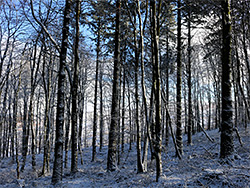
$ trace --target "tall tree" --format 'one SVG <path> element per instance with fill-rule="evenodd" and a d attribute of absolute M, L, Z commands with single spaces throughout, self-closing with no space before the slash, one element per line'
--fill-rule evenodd
<path fill-rule="evenodd" d="M 63 137 L 64 115 L 64 101 L 65 89 L 64 84 L 65 86 L 65 69 L 67 52 L 68 44 L 69 26 L 70 18 L 70 12 L 72 4 L 72 0 L 66 0 L 63 22 L 62 35 L 62 40 L 60 54 L 60 60 L 58 76 L 58 86 L 57 101 L 57 105 L 56 126 L 56 137 L 55 144 L 54 163 L 53 170 L 52 183 L 54 184 L 58 183 L 62 180 L 63 164 Z"/>
<path fill-rule="evenodd" d="M 222 112 L 221 116 L 222 120 L 221 127 L 221 136 L 220 153 L 220 157 L 222 158 L 226 158 L 232 156 L 234 152 L 233 135 L 233 109 L 232 104 L 231 81 L 231 48 L 232 32 L 230 8 L 230 0 L 221 0 L 222 14 L 222 52 L 221 56 L 222 64 L 222 81 L 221 85 L 222 93 L 221 95 L 222 99 Z"/>
<path fill-rule="evenodd" d="M 188 144 L 192 144 L 192 85 L 191 80 L 192 76 L 191 67 L 191 10 L 192 9 L 188 8 L 188 13 L 187 17 L 188 21 L 188 72 L 187 70 L 188 74 L 188 132 Z M 187 1 L 189 7 L 189 1 Z"/>
<path fill-rule="evenodd" d="M 150 3 L 152 14 L 151 13 L 152 19 L 152 28 L 153 52 L 154 59 L 153 66 L 153 77 L 154 83 L 153 83 L 155 90 L 154 92 L 155 96 L 155 134 L 156 138 L 155 143 L 155 147 L 156 169 L 156 181 L 158 182 L 160 177 L 162 174 L 162 161 L 161 157 L 162 141 L 162 136 L 161 115 L 161 89 L 160 72 L 159 51 L 159 32 L 160 28 L 159 21 L 161 6 L 161 0 L 158 3 L 158 14 L 157 16 L 156 9 L 156 2 L 155 0 L 151 0 Z"/>
<path fill-rule="evenodd" d="M 135 54 L 135 68 L 134 72 L 135 86 L 135 100 L 136 104 L 135 109 L 135 121 L 137 133 L 137 172 L 139 173 L 143 172 L 142 160 L 141 155 L 141 128 L 139 118 L 139 97 L 138 84 L 139 66 L 139 57 L 138 46 L 137 35 L 136 24 L 136 20 L 137 18 L 135 13 L 134 18 L 134 26 L 135 24 L 134 31 L 134 36 Z"/>
<path fill-rule="evenodd" d="M 77 102 L 78 90 L 79 64 L 79 37 L 80 33 L 79 24 L 80 15 L 81 7 L 81 0 L 76 0 L 75 3 L 75 16 L 76 22 L 75 31 L 76 31 L 75 35 L 75 39 L 74 56 L 75 54 L 74 63 L 74 74 L 72 90 L 72 117 L 71 115 L 72 129 L 71 139 L 72 141 L 72 148 L 71 155 L 72 153 L 71 162 L 71 172 L 73 172 L 73 173 L 77 171 L 78 149 L 77 145 L 78 143 L 77 138 L 78 134 L 77 127 L 78 113 L 77 108 L 78 110 Z"/>
<path fill-rule="evenodd" d="M 176 89 L 177 89 L 176 93 L 177 113 L 177 120 L 176 125 L 177 123 L 176 138 L 177 145 L 180 155 L 184 154 L 183 153 L 183 148 L 182 135 L 182 131 L 181 114 L 182 110 L 181 105 L 181 88 L 182 83 L 181 79 L 182 75 L 182 71 L 181 52 L 181 0 L 178 0 L 177 21 L 177 82 Z"/>
<path fill-rule="evenodd" d="M 93 147 L 92 154 L 92 161 L 95 161 L 96 157 L 96 146 L 97 128 L 97 110 L 98 88 L 98 82 L 99 76 L 98 78 L 99 73 L 99 69 L 100 53 L 100 37 L 101 23 L 101 19 L 99 16 L 97 22 L 98 26 L 97 27 L 97 36 L 96 53 L 96 69 L 95 73 L 96 73 L 95 79 L 95 83 L 94 100 L 94 113 L 93 130 L 93 134 L 92 149 Z"/>
<path fill-rule="evenodd" d="M 148 112 L 148 108 L 146 95 L 145 78 L 144 79 L 145 75 L 144 56 L 144 36 L 146 23 L 148 16 L 148 0 L 146 0 L 146 4 L 145 9 L 146 9 L 144 21 L 142 19 L 141 11 L 140 7 L 141 5 L 139 0 L 137 0 L 137 10 L 139 25 L 140 41 L 139 39 L 140 50 L 140 54 L 141 72 L 141 82 L 142 94 L 145 117 L 146 125 L 146 132 L 144 141 L 143 160 L 143 170 L 144 172 L 147 171 L 147 165 L 148 147 L 148 142 L 151 141 L 151 137 L 149 121 Z"/>
<path fill-rule="evenodd" d="M 46 63 L 47 61 L 46 56 L 44 53 L 43 64 L 42 76 L 44 91 L 45 95 L 45 99 L 44 126 L 44 136 L 43 140 L 44 144 L 44 153 L 43 160 L 42 175 L 44 175 L 47 171 L 49 174 L 50 170 L 49 162 L 50 156 L 50 151 L 49 153 L 50 147 L 50 138 L 51 118 L 51 106 L 52 84 L 51 86 L 52 76 L 52 54 L 51 52 L 49 59 L 49 64 L 47 68 L 46 67 Z"/>
<path fill-rule="evenodd" d="M 118 0 L 116 2 L 116 8 L 115 39 L 115 45 L 114 60 L 113 81 L 112 101 L 111 116 L 111 121 L 109 133 L 108 157 L 107 162 L 107 170 L 110 171 L 115 171 L 117 168 L 117 158 L 116 160 L 117 155 L 117 151 L 118 133 L 119 113 L 119 108 L 120 88 L 120 83 L 119 85 L 120 79 L 120 16 L 121 2 L 122 1 Z"/>

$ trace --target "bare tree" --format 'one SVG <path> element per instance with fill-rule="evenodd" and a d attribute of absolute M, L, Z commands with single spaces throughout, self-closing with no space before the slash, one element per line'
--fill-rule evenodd
<path fill-rule="evenodd" d="M 72 147 L 71 168 L 71 172 L 75 173 L 77 170 L 78 150 L 77 143 L 78 145 L 77 136 L 78 131 L 77 128 L 78 113 L 77 110 L 78 109 L 77 102 L 78 91 L 79 69 L 79 36 L 80 34 L 79 23 L 81 8 L 81 0 L 76 0 L 75 3 L 75 12 L 76 26 L 75 31 L 76 29 L 75 40 L 75 51 L 74 56 L 75 54 L 74 67 L 74 74 L 72 92 L 72 132 L 71 137 L 72 143 Z"/>
<path fill-rule="evenodd" d="M 222 84 L 221 82 L 222 92 L 221 96 L 222 98 L 222 112 L 221 116 L 222 120 L 221 129 L 221 137 L 220 156 L 221 158 L 225 158 L 230 157 L 234 154 L 233 133 L 233 109 L 232 104 L 231 81 L 231 48 L 232 32 L 230 9 L 230 0 L 221 0 L 222 14 L 222 30 L 223 34 L 222 39 L 223 39 L 222 44 Z"/>
<path fill-rule="evenodd" d="M 63 32 L 60 54 L 60 60 L 58 80 L 57 106 L 56 125 L 56 136 L 55 151 L 54 158 L 55 156 L 54 163 L 52 181 L 53 184 L 59 183 L 62 179 L 63 165 L 63 137 L 64 115 L 64 100 L 65 90 L 64 86 L 65 82 L 65 68 L 67 52 L 68 42 L 69 29 L 70 13 L 71 8 L 72 4 L 72 0 L 66 0 L 63 23 L 62 34 Z"/>
<path fill-rule="evenodd" d="M 116 2 L 116 11 L 115 40 L 115 47 L 114 60 L 113 81 L 112 103 L 111 116 L 111 121 L 109 133 L 108 157 L 107 162 L 107 167 L 108 171 L 115 171 L 117 168 L 117 159 L 116 161 L 117 154 L 117 150 L 118 132 L 119 112 L 119 108 L 120 88 L 120 83 L 119 85 L 120 77 L 120 16 L 121 2 L 122 1 L 118 0 Z"/>
<path fill-rule="evenodd" d="M 150 4 L 152 13 L 152 32 L 153 48 L 153 54 L 154 58 L 153 67 L 153 77 L 154 82 L 153 84 L 155 88 L 154 95 L 155 93 L 155 134 L 156 138 L 154 146 L 155 151 L 156 165 L 156 181 L 158 182 L 160 177 L 162 174 L 162 161 L 161 157 L 162 141 L 162 136 L 161 115 L 161 89 L 160 72 L 159 51 L 159 18 L 161 7 L 161 0 L 158 3 L 158 15 L 156 15 L 156 1 L 154 0 L 150 0 Z"/>
<path fill-rule="evenodd" d="M 181 106 L 181 87 L 182 83 L 181 78 L 182 72 L 181 53 L 181 2 L 182 1 L 178 0 L 177 20 L 177 83 L 176 87 L 177 91 L 176 97 L 177 109 L 177 115 L 176 113 L 177 120 L 176 124 L 177 124 L 176 136 L 176 140 L 178 148 L 180 155 L 184 154 L 183 153 L 182 133 L 181 116 L 182 109 Z"/>

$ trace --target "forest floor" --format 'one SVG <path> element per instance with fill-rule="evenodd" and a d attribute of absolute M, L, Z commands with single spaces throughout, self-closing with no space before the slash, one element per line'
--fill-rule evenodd
<path fill-rule="evenodd" d="M 121 158 L 121 163 L 118 170 L 114 172 L 107 172 L 106 169 L 107 148 L 103 148 L 103 152 L 98 152 L 96 162 L 91 162 L 91 148 L 87 148 L 83 149 L 83 165 L 79 164 L 79 172 L 73 175 L 70 174 L 70 168 L 64 169 L 63 182 L 55 187 L 72 188 L 83 187 L 160 187 L 235 187 L 250 187 L 250 130 L 244 130 L 239 131 L 243 144 L 242 148 L 236 135 L 234 138 L 235 147 L 237 155 L 234 160 L 225 163 L 219 158 L 220 140 L 220 133 L 218 130 L 206 131 L 214 141 L 212 144 L 202 132 L 193 136 L 193 146 L 187 146 L 187 140 L 185 135 L 183 139 L 184 145 L 184 155 L 182 161 L 175 157 L 175 151 L 171 139 L 166 153 L 166 147 L 162 153 L 162 158 L 163 174 L 159 182 L 156 182 L 155 161 L 148 160 L 148 172 L 137 174 L 136 167 L 136 147 L 134 144 L 132 151 L 125 150 Z M 31 161 L 31 156 L 28 156 L 26 168 L 21 174 L 21 180 L 16 180 L 16 165 L 11 158 L 0 159 L 0 187 L 6 187 L 10 188 L 21 187 L 54 187 L 51 184 L 51 173 L 43 177 L 37 177 L 41 171 L 42 161 L 42 155 L 36 155 L 37 171 L 32 170 Z M 68 166 L 70 167 L 70 161 Z"/>

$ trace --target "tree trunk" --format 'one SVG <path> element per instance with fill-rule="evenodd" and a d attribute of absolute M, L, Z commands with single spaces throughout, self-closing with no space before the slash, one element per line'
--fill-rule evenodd
<path fill-rule="evenodd" d="M 95 84 L 94 101 L 94 115 L 93 120 L 94 118 L 93 125 L 93 132 L 92 149 L 92 162 L 95 161 L 96 157 L 96 146 L 97 128 L 97 107 L 98 89 L 98 80 L 99 68 L 100 50 L 100 39 L 101 21 L 99 17 L 98 19 L 98 32 L 97 37 L 96 52 L 97 56 L 96 57 L 96 67 Z"/>
<path fill-rule="evenodd" d="M 87 138 L 87 129 L 88 115 L 88 110 L 87 112 L 88 108 L 88 105 L 86 104 L 85 107 L 85 122 L 84 137 L 84 146 L 85 148 L 88 147 Z M 87 93 L 85 97 L 86 97 L 86 102 L 87 103 L 88 100 L 87 95 Z"/>
<path fill-rule="evenodd" d="M 23 115 L 23 130 L 22 147 L 22 162 L 21 171 L 23 171 L 25 166 L 27 153 L 28 152 L 28 148 L 29 132 L 29 128 L 27 124 L 27 113 L 28 109 L 27 100 L 27 96 L 26 91 L 24 91 L 25 95 L 24 93 L 24 98 L 23 105 L 24 103 L 23 112 L 24 112 Z"/>
<path fill-rule="evenodd" d="M 191 81 L 192 77 L 191 66 L 191 33 L 191 11 L 189 7 L 188 14 L 188 145 L 191 145 L 192 143 L 192 110 L 192 85 Z M 189 1 L 188 2 L 189 4 Z"/>
<path fill-rule="evenodd" d="M 129 146 L 129 150 L 132 150 L 133 134 L 132 131 L 133 131 L 132 124 L 132 116 L 131 101 L 131 96 L 130 92 L 131 94 L 129 87 L 128 89 L 128 100 L 129 114 L 129 128 L 130 136 L 129 141 L 130 139 Z M 129 83 L 126 84 L 129 86 Z"/>
<path fill-rule="evenodd" d="M 124 152 L 125 136 L 125 101 L 126 85 L 126 73 L 124 65 L 123 67 L 123 86 L 122 91 L 123 89 L 122 93 L 123 91 L 122 98 L 123 98 L 122 101 L 122 145 L 121 149 L 122 153 Z M 125 53 L 124 58 L 126 58 L 126 54 Z M 125 59 L 124 62 L 126 62 Z"/>
<path fill-rule="evenodd" d="M 135 121 L 137 132 L 137 145 L 136 143 L 137 149 L 137 173 L 139 173 L 143 172 L 142 160 L 141 155 L 141 128 L 139 118 L 139 92 L 138 83 L 139 65 L 139 54 L 138 49 L 137 32 L 136 27 L 134 27 L 134 36 L 135 54 L 135 68 L 134 73 L 135 71 L 134 77 L 135 75 L 135 100 L 136 104 L 135 108 Z M 136 26 L 136 15 L 134 15 L 134 23 Z"/>
<path fill-rule="evenodd" d="M 221 1 L 222 11 L 222 21 L 223 39 L 222 46 L 223 44 L 222 51 L 222 96 L 222 112 L 221 119 L 222 117 L 221 130 L 221 134 L 220 157 L 222 158 L 226 158 L 232 156 L 234 152 L 233 135 L 233 110 L 232 105 L 231 82 L 231 40 L 232 36 L 231 29 L 232 28 L 231 24 L 230 5 L 230 1 L 228 0 L 223 0 Z"/>
<path fill-rule="evenodd" d="M 109 135 L 108 156 L 107 163 L 107 170 L 110 171 L 115 171 L 117 168 L 117 146 L 118 134 L 119 110 L 120 86 L 119 82 L 120 78 L 120 16 L 121 2 L 122 1 L 118 0 L 116 2 L 116 17 L 115 44 L 114 64 L 113 77 L 113 84 L 112 99 L 111 120 Z"/>
<path fill-rule="evenodd" d="M 69 142 L 70 138 L 69 137 L 70 131 L 71 117 L 70 119 L 71 115 L 71 111 L 70 106 L 71 96 L 72 98 L 71 93 L 68 98 L 68 99 L 69 100 L 65 99 L 67 107 L 65 108 L 66 110 L 66 115 L 67 113 L 65 124 L 66 131 L 65 133 L 65 137 L 64 148 L 65 152 L 64 167 L 67 168 L 68 168 L 68 158 Z"/>
<path fill-rule="evenodd" d="M 17 164 L 16 168 L 17 178 L 18 180 L 20 177 L 20 172 L 19 167 L 20 169 L 20 164 L 18 155 L 19 151 L 18 139 L 17 126 L 17 118 L 18 98 L 19 93 L 21 84 L 21 74 L 23 69 L 22 65 L 22 61 L 21 60 L 21 65 L 18 77 L 18 81 L 17 88 L 16 88 L 14 93 L 13 110 L 13 127 L 14 131 L 13 131 L 15 138 L 15 143 L 16 159 L 16 166 Z"/>
<path fill-rule="evenodd" d="M 154 77 L 155 93 L 155 111 L 156 109 L 155 116 L 155 131 L 156 135 L 155 146 L 156 168 L 156 181 L 158 182 L 160 177 L 162 174 L 162 163 L 161 156 L 162 142 L 162 138 L 161 113 L 161 93 L 160 72 L 159 51 L 159 17 L 161 4 L 160 0 L 158 6 L 158 17 L 156 14 L 156 4 L 155 0 L 151 0 L 150 2 L 152 10 L 152 26 L 153 38 L 152 38 L 154 45 L 154 56 L 153 73 Z"/>
<path fill-rule="evenodd" d="M 181 2 L 182 1 L 178 0 L 178 7 L 177 16 L 178 14 L 177 21 L 177 83 L 176 87 L 177 91 L 176 99 L 177 107 L 177 120 L 176 124 L 177 124 L 176 136 L 176 140 L 178 148 L 180 155 L 183 155 L 183 148 L 182 133 L 182 129 L 181 116 L 182 112 L 181 103 L 181 98 L 182 80 L 182 71 L 181 52 Z"/>
<path fill-rule="evenodd" d="M 78 149 L 81 160 L 81 164 L 83 165 L 82 147 L 82 143 L 83 127 L 84 110 L 85 106 L 85 84 L 86 86 L 85 73 L 86 75 L 85 69 L 82 69 L 80 75 L 84 75 L 83 76 L 80 80 L 80 90 L 78 104 L 79 102 L 79 126 L 78 143 Z"/>
<path fill-rule="evenodd" d="M 169 67 L 170 69 L 169 61 L 170 63 L 169 54 L 169 33 L 167 33 L 166 46 L 167 59 L 166 76 L 166 106 L 165 111 L 166 109 L 166 114 L 167 114 L 168 114 L 169 98 Z M 166 146 L 168 146 L 169 140 L 169 125 L 171 121 L 168 116 L 168 115 L 166 115 L 166 126 L 165 134 Z"/>
<path fill-rule="evenodd" d="M 144 66 L 144 28 L 146 24 L 148 13 L 148 0 L 146 2 L 146 10 L 144 22 L 142 22 L 142 20 L 140 6 L 139 0 L 137 0 L 137 11 L 139 20 L 140 36 L 140 51 L 141 75 L 141 83 L 143 102 L 144 109 L 146 124 L 146 131 L 144 141 L 143 160 L 143 171 L 146 172 L 147 170 L 147 165 L 148 147 L 149 138 L 151 135 L 149 134 L 150 130 L 149 120 L 148 113 L 147 101 L 146 94 L 146 90 L 144 76 L 145 78 L 144 71 L 145 73 Z"/>
<path fill-rule="evenodd" d="M 53 185 L 62 181 L 63 165 L 63 137 L 64 115 L 64 104 L 65 86 L 64 88 L 65 82 L 65 68 L 67 52 L 68 43 L 69 27 L 70 17 L 70 13 L 72 2 L 72 0 L 66 0 L 64 15 L 63 27 L 62 32 L 62 40 L 60 56 L 60 62 L 58 76 L 58 83 L 57 104 L 56 125 L 56 134 L 55 145 L 54 162 L 52 180 Z"/>
<path fill-rule="evenodd" d="M 48 174 L 50 171 L 50 166 L 49 162 L 50 156 L 50 137 L 51 113 L 50 115 L 51 107 L 51 87 L 52 71 L 52 66 L 51 68 L 52 61 L 52 55 L 50 55 L 50 57 L 47 73 L 46 75 L 45 68 L 46 59 L 44 54 L 43 73 L 42 71 L 43 83 L 44 87 L 45 99 L 44 126 L 44 140 L 43 138 L 44 146 L 44 152 L 43 161 L 42 174 L 40 175 L 45 175 L 46 171 Z"/>
<path fill-rule="evenodd" d="M 75 43 L 74 56 L 75 54 L 74 67 L 74 75 L 72 93 L 72 117 L 71 115 L 72 131 L 71 138 L 72 142 L 72 146 L 71 155 L 72 153 L 71 160 L 71 172 L 74 173 L 78 171 L 78 167 L 77 163 L 78 159 L 78 145 L 77 147 L 78 141 L 78 132 L 77 127 L 78 113 L 77 108 L 78 110 L 77 101 L 78 92 L 79 68 L 79 34 L 80 36 L 79 27 L 79 23 L 81 7 L 81 0 L 77 0 L 75 3 L 76 21 L 76 26 Z"/>
<path fill-rule="evenodd" d="M 103 108 L 103 69 L 101 65 L 99 80 L 100 94 L 100 146 L 99 150 L 102 151 L 103 144 L 103 140 L 104 124 Z"/>

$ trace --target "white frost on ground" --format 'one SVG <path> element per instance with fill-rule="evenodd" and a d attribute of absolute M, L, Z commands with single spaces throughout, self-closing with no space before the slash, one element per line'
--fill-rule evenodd
<path fill-rule="evenodd" d="M 240 146 L 237 137 L 235 137 L 235 148 L 238 155 L 235 160 L 225 164 L 219 157 L 219 153 L 220 133 L 216 130 L 206 132 L 215 140 L 214 144 L 210 142 L 203 133 L 199 133 L 193 136 L 193 146 L 187 146 L 187 139 L 184 135 L 184 155 L 182 161 L 175 157 L 175 151 L 171 140 L 166 154 L 166 147 L 162 151 L 163 170 L 163 174 L 159 182 L 155 182 L 155 161 L 150 162 L 150 155 L 148 162 L 148 172 L 140 174 L 136 173 L 136 146 L 133 144 L 133 150 L 129 152 L 127 147 L 121 158 L 121 163 L 117 172 L 107 172 L 106 169 L 107 148 L 103 148 L 103 152 L 98 152 L 96 162 L 91 162 L 91 148 L 87 148 L 83 149 L 83 165 L 80 164 L 80 156 L 79 159 L 79 172 L 73 175 L 70 174 L 70 168 L 64 170 L 63 182 L 55 187 L 71 188 L 94 187 L 183 187 L 242 187 L 250 187 L 250 132 L 247 130 L 241 130 L 240 133 L 244 146 Z M 36 155 L 37 164 L 36 171 L 32 171 L 31 160 L 31 156 L 27 156 L 27 164 L 24 171 L 21 174 L 21 179 L 16 181 L 16 163 L 10 158 L 1 159 L 0 164 L 0 187 L 10 188 L 23 187 L 54 187 L 51 184 L 51 173 L 43 177 L 37 177 L 41 170 L 43 155 Z M 70 152 L 69 155 L 69 161 L 68 166 L 70 166 Z M 51 165 L 54 163 L 51 160 Z M 51 170 L 52 173 L 52 165 Z"/>

